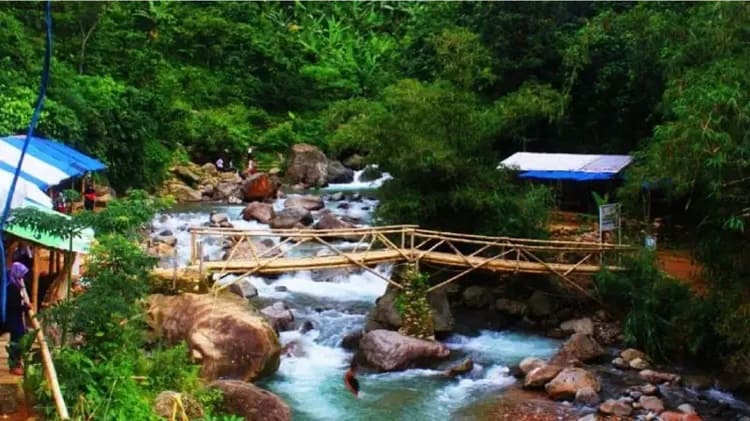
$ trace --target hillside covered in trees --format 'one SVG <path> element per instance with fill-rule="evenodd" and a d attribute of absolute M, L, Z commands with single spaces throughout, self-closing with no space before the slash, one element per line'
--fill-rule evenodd
<path fill-rule="evenodd" d="M 636 327 L 670 332 L 671 348 L 750 368 L 750 272 L 746 228 L 750 207 L 750 5 L 744 3 L 542 3 L 242 3 L 54 3 L 53 10 L 55 42 L 51 85 L 38 133 L 67 142 L 109 164 L 107 179 L 118 190 L 158 187 L 174 160 L 211 161 L 226 151 L 240 158 L 249 145 L 272 157 L 298 142 L 310 143 L 341 159 L 357 151 L 395 176 L 382 190 L 381 215 L 386 219 L 469 232 L 536 236 L 552 197 L 546 189 L 518 187 L 495 169 L 498 162 L 515 151 L 629 153 L 637 157 L 618 196 L 634 219 L 644 219 L 642 192 L 645 184 L 661 183 L 697 249 L 712 286 L 709 295 L 689 303 L 669 290 L 633 291 L 628 303 L 653 321 Z M 0 100 L 0 134 L 24 130 L 37 87 L 44 41 L 41 4 L 20 2 L 0 8 Z"/>

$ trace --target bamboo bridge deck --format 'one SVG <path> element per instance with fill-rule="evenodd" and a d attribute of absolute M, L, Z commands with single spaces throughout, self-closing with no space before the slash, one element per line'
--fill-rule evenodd
<path fill-rule="evenodd" d="M 398 288 L 403 287 L 372 269 L 376 264 L 403 262 L 458 268 L 460 272 L 447 280 L 432 286 L 431 290 L 441 287 L 476 270 L 513 273 L 552 274 L 580 290 L 580 285 L 572 280 L 572 276 L 590 276 L 604 268 L 615 271 L 621 269 L 617 264 L 622 253 L 630 251 L 631 247 L 609 244 L 483 236 L 423 230 L 416 226 L 401 225 L 396 226 L 319 230 L 306 229 L 268 230 L 246 230 L 231 228 L 191 228 L 191 265 L 180 270 L 206 275 L 215 274 L 221 277 L 230 273 L 242 277 L 257 274 L 276 274 L 285 272 L 356 267 L 367 270 Z M 212 260 L 202 252 L 206 244 L 221 245 L 226 252 L 221 260 Z M 155 272 L 162 277 L 168 277 L 177 270 L 162 269 Z"/>

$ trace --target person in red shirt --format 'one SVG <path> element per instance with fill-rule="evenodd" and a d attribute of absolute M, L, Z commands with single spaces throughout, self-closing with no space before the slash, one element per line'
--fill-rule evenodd
<path fill-rule="evenodd" d="M 96 192 L 91 183 L 87 183 L 87 186 L 84 192 L 84 207 L 86 210 L 93 211 L 95 206 L 96 196 Z"/>

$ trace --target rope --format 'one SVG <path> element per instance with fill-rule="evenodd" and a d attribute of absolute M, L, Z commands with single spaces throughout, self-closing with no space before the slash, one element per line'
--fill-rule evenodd
<path fill-rule="evenodd" d="M 4 243 L 4 228 L 10 213 L 10 207 L 22 166 L 23 161 L 40 116 L 46 94 L 48 84 L 52 45 L 52 33 L 51 0 L 48 0 L 46 4 L 45 18 L 46 30 L 46 41 L 45 52 L 40 89 L 34 107 L 34 109 L 20 156 L 11 184 L 8 190 L 8 195 L 5 202 L 0 220 L 0 267 L 2 274 L 2 279 L 0 295 L 2 295 L 0 312 L 2 317 L 2 321 L 5 322 L 6 316 L 6 291 L 8 282 Z"/>

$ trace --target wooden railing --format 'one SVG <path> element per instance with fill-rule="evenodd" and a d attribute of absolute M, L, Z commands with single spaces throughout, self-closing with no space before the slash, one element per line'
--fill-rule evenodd
<path fill-rule="evenodd" d="M 580 286 L 569 277 L 574 274 L 593 274 L 605 267 L 618 271 L 621 253 L 632 251 L 632 247 L 611 244 L 485 236 L 425 230 L 413 225 L 388 226 L 322 230 L 304 229 L 251 230 L 231 228 L 191 228 L 191 259 L 201 272 L 208 271 L 222 276 L 228 273 L 238 274 L 242 277 L 258 273 L 275 273 L 298 270 L 307 270 L 355 266 L 367 270 L 398 288 L 403 287 L 369 267 L 375 263 L 407 261 L 417 265 L 421 262 L 463 268 L 461 272 L 430 288 L 437 289 L 473 271 L 482 269 L 495 271 L 533 273 L 550 273 L 556 275 L 570 286 L 582 290 Z M 221 258 L 210 259 L 202 251 L 202 245 L 211 242 L 222 244 L 226 252 Z M 266 238 L 274 241 L 266 245 L 261 244 Z"/>

